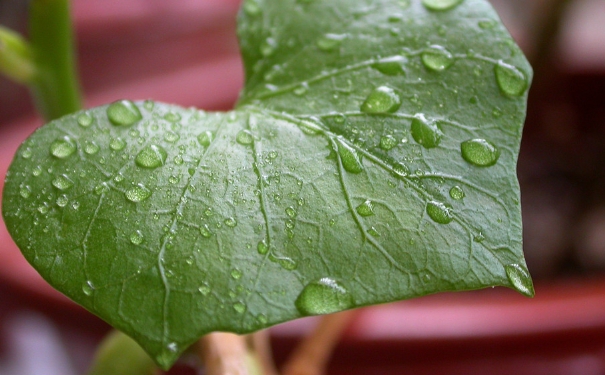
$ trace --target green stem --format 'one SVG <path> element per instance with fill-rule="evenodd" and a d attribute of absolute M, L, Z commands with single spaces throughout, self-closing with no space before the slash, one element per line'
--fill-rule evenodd
<path fill-rule="evenodd" d="M 25 84 L 29 84 L 34 80 L 36 69 L 32 60 L 31 53 L 31 49 L 27 41 L 19 34 L 4 27 L 0 26 L 0 71 L 8 77 L 19 83 Z"/>
<path fill-rule="evenodd" d="M 81 109 L 82 105 L 79 84 L 76 71 L 74 40 L 70 17 L 69 0 L 32 0 L 30 8 L 30 43 L 36 74 L 31 86 L 34 99 L 37 108 L 44 118 L 49 121 Z"/>
<path fill-rule="evenodd" d="M 94 361 L 87 375 L 159 375 L 159 370 L 153 361 L 141 347 L 131 338 L 119 331 L 114 330 L 103 340 L 98 349 Z"/>

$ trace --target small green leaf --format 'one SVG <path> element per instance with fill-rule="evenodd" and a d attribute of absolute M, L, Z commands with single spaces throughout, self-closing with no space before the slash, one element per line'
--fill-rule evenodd
<path fill-rule="evenodd" d="M 531 69 L 486 0 L 427 1 L 371 0 L 344 1 L 247 0 L 240 15 L 239 30 L 247 82 L 235 112 L 211 113 L 158 103 L 122 101 L 61 118 L 40 129 L 22 145 L 6 178 L 3 212 L 7 226 L 26 257 L 52 285 L 138 341 L 164 369 L 201 335 L 213 331 L 249 332 L 306 315 L 320 314 L 445 291 L 476 289 L 498 285 L 512 287 L 527 295 L 534 294 L 521 249 L 521 219 L 515 170 Z M 493 20 L 494 26 L 487 31 L 477 21 Z"/>

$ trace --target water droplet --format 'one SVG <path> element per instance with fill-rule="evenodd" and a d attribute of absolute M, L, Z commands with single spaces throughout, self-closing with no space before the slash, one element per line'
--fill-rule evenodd
<path fill-rule="evenodd" d="M 510 264 L 505 266 L 505 271 L 509 280 L 514 288 L 519 292 L 524 295 L 529 297 L 533 297 L 535 293 L 532 281 L 528 271 L 525 268 L 518 264 Z"/>
<path fill-rule="evenodd" d="M 276 151 L 271 151 L 268 153 L 268 157 L 273 160 L 277 158 L 278 154 L 278 152 Z"/>
<path fill-rule="evenodd" d="M 210 145 L 214 138 L 214 134 L 210 131 L 205 131 L 198 135 L 197 139 L 201 146 L 207 147 Z"/>
<path fill-rule="evenodd" d="M 125 194 L 126 198 L 132 202 L 138 203 L 147 199 L 152 195 L 152 191 L 142 184 L 140 183 L 127 190 Z"/>
<path fill-rule="evenodd" d="M 86 141 L 84 147 L 85 154 L 86 153 L 90 155 L 96 154 L 100 149 L 100 147 L 93 141 Z"/>
<path fill-rule="evenodd" d="M 338 152 L 344 169 L 351 173 L 357 174 L 363 172 L 363 167 L 361 158 L 357 151 L 343 141 L 339 139 L 338 142 Z"/>
<path fill-rule="evenodd" d="M 103 183 L 99 183 L 94 189 L 94 193 L 97 195 L 101 195 L 108 192 L 110 189 L 107 183 L 105 182 L 101 182 Z"/>
<path fill-rule="evenodd" d="M 256 317 L 258 318 L 256 318 L 259 324 L 263 325 L 267 324 L 267 317 L 263 314 L 261 314 Z"/>
<path fill-rule="evenodd" d="M 446 224 L 450 223 L 453 219 L 453 215 L 452 208 L 443 203 L 435 201 L 428 202 L 426 207 L 426 211 L 431 219 L 440 224 Z"/>
<path fill-rule="evenodd" d="M 91 281 L 87 281 L 87 282 L 83 284 L 82 289 L 83 293 L 87 296 L 91 296 L 93 293 L 95 288 L 92 282 Z"/>
<path fill-rule="evenodd" d="M 210 230 L 209 226 L 206 224 L 205 224 L 200 227 L 200 232 L 203 237 L 208 238 L 212 236 L 212 232 Z"/>
<path fill-rule="evenodd" d="M 387 86 L 380 86 L 372 91 L 367 97 L 359 109 L 365 113 L 375 114 L 378 113 L 394 113 L 402 104 L 400 96 L 391 88 Z"/>
<path fill-rule="evenodd" d="M 278 263 L 283 269 L 290 271 L 294 270 L 297 268 L 297 264 L 295 261 L 290 258 L 286 257 L 275 257 L 271 259 L 271 260 Z"/>
<path fill-rule="evenodd" d="M 502 61 L 499 61 L 495 67 L 495 74 L 498 85 L 500 89 L 504 94 L 512 96 L 521 96 L 527 89 L 528 85 L 528 81 L 524 73 L 517 68 Z"/>
<path fill-rule="evenodd" d="M 243 314 L 246 310 L 246 306 L 245 304 L 241 302 L 238 302 L 234 304 L 233 303 L 233 307 L 236 312 L 240 314 Z"/>
<path fill-rule="evenodd" d="M 151 100 L 145 100 L 144 103 L 144 108 L 149 111 L 153 110 L 155 105 L 155 102 Z"/>
<path fill-rule="evenodd" d="M 496 24 L 496 21 L 492 20 L 483 20 L 478 22 L 478 26 L 482 29 L 489 29 L 493 28 Z"/>
<path fill-rule="evenodd" d="M 460 4 L 464 0 L 422 0 L 422 3 L 427 9 L 435 11 L 439 11 L 448 10 Z"/>
<path fill-rule="evenodd" d="M 335 313 L 353 307 L 353 299 L 348 291 L 334 280 L 330 278 L 323 278 L 318 281 L 310 283 L 305 286 L 295 302 L 296 307 L 302 315 L 317 315 Z"/>
<path fill-rule="evenodd" d="M 263 240 L 259 242 L 257 246 L 257 250 L 259 254 L 264 255 L 268 253 L 269 252 L 269 248 L 265 240 Z"/>
<path fill-rule="evenodd" d="M 237 222 L 235 218 L 231 217 L 224 220 L 225 225 L 229 226 L 227 227 L 232 227 L 232 228 L 236 226 L 237 224 Z"/>
<path fill-rule="evenodd" d="M 293 90 L 294 94 L 298 96 L 301 96 L 307 93 L 308 89 L 309 89 L 308 84 L 309 83 L 304 82 L 303 83 L 298 86 L 298 87 Z"/>
<path fill-rule="evenodd" d="M 285 211 L 288 216 L 292 218 L 296 217 L 297 213 L 294 207 L 290 206 L 286 208 Z"/>
<path fill-rule="evenodd" d="M 169 131 L 164 135 L 164 139 L 166 142 L 173 143 L 179 140 L 180 138 L 180 137 L 177 133 L 170 131 Z"/>
<path fill-rule="evenodd" d="M 77 120 L 78 124 L 83 127 L 86 128 L 92 125 L 93 119 L 88 113 L 82 113 L 78 115 Z"/>
<path fill-rule="evenodd" d="M 175 175 L 171 176 L 170 176 L 168 180 L 170 182 L 168 183 L 174 184 L 178 184 L 176 183 L 180 182 L 180 178 L 177 176 L 173 176 Z"/>
<path fill-rule="evenodd" d="M 480 243 L 484 241 L 486 239 L 482 232 L 479 232 L 478 234 L 473 237 L 473 240 L 478 243 Z"/>
<path fill-rule="evenodd" d="M 23 157 L 25 159 L 29 159 L 31 158 L 33 153 L 32 152 L 31 148 L 27 147 L 21 153 L 21 157 Z"/>
<path fill-rule="evenodd" d="M 346 38 L 346 34 L 333 34 L 329 33 L 317 40 L 316 44 L 319 49 L 326 52 L 332 51 L 340 47 L 342 41 Z"/>
<path fill-rule="evenodd" d="M 141 113 L 135 103 L 131 101 L 127 100 L 121 100 L 113 103 L 108 106 L 106 112 L 109 120 L 113 125 L 118 126 L 130 126 L 142 119 Z"/>
<path fill-rule="evenodd" d="M 68 136 L 64 136 L 57 139 L 51 144 L 50 149 L 50 153 L 54 156 L 58 158 L 62 159 L 66 158 L 70 156 L 76 151 L 77 147 L 75 142 Z"/>
<path fill-rule="evenodd" d="M 465 197 L 465 193 L 461 187 L 459 186 L 455 186 L 451 188 L 449 192 L 450 197 L 455 200 L 460 200 L 464 198 Z"/>
<path fill-rule="evenodd" d="M 174 342 L 167 344 L 167 349 L 172 352 L 177 352 L 178 348 L 178 345 Z"/>
<path fill-rule="evenodd" d="M 160 146 L 156 145 L 149 145 L 142 149 L 136 157 L 135 162 L 138 166 L 143 168 L 154 169 L 164 165 L 167 158 L 167 153 L 165 149 Z"/>
<path fill-rule="evenodd" d="M 206 283 L 198 288 L 198 290 L 202 295 L 207 296 L 211 291 L 211 289 Z"/>
<path fill-rule="evenodd" d="M 372 65 L 372 69 L 373 68 L 377 70 L 383 74 L 390 76 L 405 75 L 404 65 L 408 62 L 407 58 L 400 56 L 392 56 L 380 60 Z"/>
<path fill-rule="evenodd" d="M 367 233 L 374 237 L 380 237 L 380 233 L 373 227 L 371 227 L 371 228 L 367 230 Z"/>
<path fill-rule="evenodd" d="M 257 2 L 256 0 L 247 0 L 243 5 L 244 12 L 250 16 L 255 16 L 261 13 L 261 8 Z"/>
<path fill-rule="evenodd" d="M 58 206 L 63 208 L 64 207 L 68 204 L 69 200 L 67 196 L 66 195 L 62 195 L 58 197 L 57 196 L 56 203 Z"/>
<path fill-rule="evenodd" d="M 181 120 L 181 116 L 177 113 L 173 112 L 168 112 L 163 116 L 165 120 L 169 121 L 170 122 L 177 122 Z"/>
<path fill-rule="evenodd" d="M 397 141 L 394 137 L 390 135 L 386 135 L 386 136 L 381 137 L 380 144 L 380 148 L 386 151 L 388 151 L 392 149 L 397 145 Z"/>
<path fill-rule="evenodd" d="M 132 244 L 136 245 L 140 245 L 143 241 L 144 238 L 142 232 L 138 230 L 137 230 L 130 235 L 130 240 Z"/>
<path fill-rule="evenodd" d="M 250 131 L 243 129 L 245 130 L 240 130 L 236 136 L 236 140 L 239 144 L 244 145 L 251 145 L 254 141 L 254 137 L 250 132 Z"/>
<path fill-rule="evenodd" d="M 272 55 L 277 47 L 277 43 L 275 39 L 270 37 L 269 37 L 262 43 L 260 47 L 261 55 L 264 57 L 268 57 Z"/>
<path fill-rule="evenodd" d="M 395 175 L 402 177 L 405 177 L 409 175 L 410 171 L 408 167 L 405 164 L 401 163 L 396 163 L 393 167 L 393 171 Z"/>
<path fill-rule="evenodd" d="M 293 220 L 289 219 L 287 221 L 286 219 L 285 225 L 287 229 L 293 229 L 295 226 L 295 222 Z"/>
<path fill-rule="evenodd" d="M 432 148 L 436 147 L 440 144 L 443 134 L 435 122 L 429 121 L 425 118 L 423 114 L 417 114 L 411 123 L 411 132 L 412 136 L 416 142 L 420 144 L 425 148 Z"/>
<path fill-rule="evenodd" d="M 126 142 L 122 139 L 118 137 L 116 138 L 112 138 L 109 145 L 112 150 L 117 151 L 123 150 L 126 146 Z"/>
<path fill-rule="evenodd" d="M 369 200 L 367 200 L 355 208 L 357 209 L 356 210 L 359 215 L 366 217 L 374 215 L 374 203 Z"/>
<path fill-rule="evenodd" d="M 490 142 L 484 139 L 473 139 L 463 142 L 461 145 L 461 149 L 462 157 L 468 162 L 474 165 L 482 167 L 494 166 L 499 158 L 500 154 L 500 150 Z"/>
<path fill-rule="evenodd" d="M 58 176 L 54 179 L 53 178 L 52 184 L 53 186 L 60 190 L 66 190 L 71 188 L 74 184 L 72 180 L 67 176 L 63 174 Z"/>
<path fill-rule="evenodd" d="M 20 188 L 20 189 L 19 193 L 21 197 L 26 199 L 30 197 L 32 192 L 31 187 L 26 185 L 22 185 Z"/>
<path fill-rule="evenodd" d="M 422 54 L 421 58 L 423 63 L 426 68 L 438 72 L 443 71 L 450 67 L 454 62 L 452 54 L 448 50 L 441 46 L 437 45 L 432 45 L 425 50 Z"/>
<path fill-rule="evenodd" d="M 180 155 L 177 155 L 174 159 L 174 163 L 177 165 L 182 165 L 184 163 L 184 159 L 183 159 L 182 155 L 178 154 Z"/>
<path fill-rule="evenodd" d="M 238 269 L 233 269 L 231 272 L 231 274 L 232 278 L 236 280 L 240 279 L 242 275 L 242 271 L 241 271 Z"/>

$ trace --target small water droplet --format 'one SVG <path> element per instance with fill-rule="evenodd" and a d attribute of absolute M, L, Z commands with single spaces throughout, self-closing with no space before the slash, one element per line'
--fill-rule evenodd
<path fill-rule="evenodd" d="M 257 250 L 259 254 L 264 255 L 268 253 L 269 252 L 269 248 L 265 240 L 261 240 L 257 245 Z"/>
<path fill-rule="evenodd" d="M 374 237 L 380 237 L 380 233 L 373 227 L 371 227 L 371 228 L 367 230 L 367 233 Z"/>
<path fill-rule="evenodd" d="M 393 167 L 393 171 L 395 175 L 402 177 L 405 177 L 409 175 L 410 171 L 408 167 L 405 164 L 401 163 L 396 163 Z"/>
<path fill-rule="evenodd" d="M 501 91 L 505 94 L 511 96 L 520 96 L 524 94 L 528 86 L 528 81 L 524 73 L 517 68 L 502 61 L 499 61 L 495 67 L 495 72 L 496 80 Z"/>
<path fill-rule="evenodd" d="M 140 167 L 150 169 L 154 169 L 160 167 L 164 165 L 167 158 L 167 153 L 165 149 L 160 146 L 156 145 L 149 145 L 142 149 L 138 154 L 135 159 L 135 163 Z"/>
<path fill-rule="evenodd" d="M 433 201 L 427 202 L 426 211 L 431 219 L 440 224 L 446 224 L 450 223 L 453 219 L 453 215 L 452 208 L 445 204 L 441 202 Z"/>
<path fill-rule="evenodd" d="M 100 147 L 93 141 L 86 141 L 84 145 L 84 152 L 90 155 L 96 154 L 100 149 Z"/>
<path fill-rule="evenodd" d="M 256 0 L 247 0 L 243 5 L 244 12 L 250 16 L 255 16 L 261 13 L 262 10 L 260 6 L 257 2 Z"/>
<path fill-rule="evenodd" d="M 519 292 L 524 295 L 529 297 L 533 297 L 535 293 L 532 281 L 528 271 L 525 268 L 518 264 L 510 264 L 505 266 L 505 271 L 509 280 L 514 288 Z"/>
<path fill-rule="evenodd" d="M 363 169 L 362 161 L 360 156 L 356 150 L 343 141 L 339 139 L 338 142 L 338 152 L 344 169 L 349 172 L 355 174 L 362 173 Z"/>
<path fill-rule="evenodd" d="M 295 95 L 300 96 L 306 94 L 309 88 L 308 85 L 308 83 L 304 82 L 297 87 L 293 91 Z"/>
<path fill-rule="evenodd" d="M 224 220 L 225 225 L 232 228 L 236 226 L 237 224 L 237 222 L 235 218 L 231 217 Z"/>
<path fill-rule="evenodd" d="M 165 120 L 169 121 L 170 122 L 177 122 L 181 120 L 181 116 L 177 113 L 173 112 L 168 112 L 163 116 Z"/>
<path fill-rule="evenodd" d="M 417 114 L 411 123 L 411 132 L 412 136 L 416 142 L 420 144 L 425 148 L 432 148 L 436 147 L 440 144 L 443 134 L 442 132 L 436 123 L 432 121 L 428 121 L 423 114 Z"/>
<path fill-rule="evenodd" d="M 242 271 L 238 269 L 233 269 L 231 272 L 231 274 L 232 278 L 236 280 L 240 279 L 242 275 Z"/>
<path fill-rule="evenodd" d="M 42 172 L 42 167 L 38 165 L 32 171 L 32 175 L 36 177 L 40 176 Z"/>
<path fill-rule="evenodd" d="M 120 151 L 124 149 L 126 147 L 127 143 L 122 139 L 118 137 L 116 138 L 112 138 L 109 145 L 112 150 L 116 151 Z"/>
<path fill-rule="evenodd" d="M 330 278 L 323 278 L 318 281 L 309 283 L 305 286 L 295 302 L 296 307 L 302 315 L 318 315 L 334 313 L 353 307 L 354 303 L 352 297 L 348 291 L 334 280 Z"/>
<path fill-rule="evenodd" d="M 455 186 L 451 188 L 449 192 L 450 197 L 455 200 L 460 200 L 464 198 L 465 197 L 465 193 L 461 187 L 459 186 Z"/>
<path fill-rule="evenodd" d="M 373 68 L 377 70 L 383 74 L 390 76 L 405 75 L 404 65 L 408 62 L 407 58 L 400 56 L 392 56 L 380 60 L 372 65 L 372 69 Z"/>
<path fill-rule="evenodd" d="M 437 45 L 433 45 L 426 49 L 422 54 L 421 58 L 424 65 L 427 69 L 434 71 L 440 72 L 445 70 L 451 66 L 454 62 L 452 54 L 448 50 L 441 46 Z"/>
<path fill-rule="evenodd" d="M 233 304 L 233 307 L 236 312 L 240 314 L 243 314 L 246 310 L 247 309 L 245 304 L 241 302 L 237 302 Z"/>
<path fill-rule="evenodd" d="M 367 200 L 355 208 L 357 209 L 356 210 L 359 215 L 366 217 L 374 215 L 374 203 L 369 200 Z"/>
<path fill-rule="evenodd" d="M 67 190 L 71 188 L 74 184 L 72 180 L 67 176 L 63 174 L 58 176 L 54 179 L 53 178 L 52 184 L 53 186 L 60 190 Z"/>
<path fill-rule="evenodd" d="M 21 185 L 20 188 L 19 193 L 22 198 L 26 199 L 30 197 L 32 192 L 31 187 L 27 185 Z"/>
<path fill-rule="evenodd" d="M 278 152 L 276 151 L 271 151 L 268 153 L 268 157 L 273 160 L 277 158 L 278 156 Z"/>
<path fill-rule="evenodd" d="M 152 195 L 152 191 L 142 184 L 140 183 L 127 190 L 125 194 L 126 198 L 132 202 L 137 203 L 143 201 L 147 199 Z"/>
<path fill-rule="evenodd" d="M 500 150 L 492 143 L 484 139 L 472 139 L 461 143 L 461 149 L 462 157 L 468 162 L 474 165 L 482 167 L 486 167 L 494 165 L 500 157 Z"/>
<path fill-rule="evenodd" d="M 203 237 L 208 238 L 212 236 L 212 232 L 210 230 L 209 226 L 206 224 L 205 224 L 200 227 L 200 232 Z"/>
<path fill-rule="evenodd" d="M 202 295 L 206 296 L 211 292 L 211 288 L 206 284 L 204 284 L 198 288 L 198 290 Z"/>
<path fill-rule="evenodd" d="M 400 96 L 391 88 L 387 86 L 380 86 L 372 91 L 366 98 L 360 108 L 362 112 L 371 114 L 384 113 L 393 113 L 401 106 L 402 102 Z"/>
<path fill-rule="evenodd" d="M 130 235 L 130 240 L 132 244 L 136 245 L 140 245 L 143 241 L 144 238 L 142 232 L 138 230 L 137 230 Z"/>
<path fill-rule="evenodd" d="M 478 22 L 478 26 L 482 29 L 489 29 L 493 28 L 496 24 L 496 21 L 492 20 L 483 20 Z"/>
<path fill-rule="evenodd" d="M 109 120 L 113 125 L 118 126 L 130 126 L 142 119 L 141 113 L 135 103 L 131 101 L 127 100 L 121 100 L 113 103 L 108 106 L 106 112 Z"/>
<path fill-rule="evenodd" d="M 286 219 L 285 225 L 287 229 L 293 229 L 295 226 L 295 222 L 293 220 L 289 219 L 287 221 Z"/>
<path fill-rule="evenodd" d="M 177 352 L 178 348 L 178 347 L 177 343 L 173 342 L 172 342 L 167 345 L 167 349 L 172 352 Z"/>
<path fill-rule="evenodd" d="M 479 232 L 478 234 L 473 237 L 473 240 L 478 243 L 480 243 L 484 241 L 486 239 L 482 232 Z"/>
<path fill-rule="evenodd" d="M 244 145 L 251 145 L 254 141 L 254 137 L 250 132 L 250 131 L 243 129 L 245 130 L 240 130 L 236 136 L 236 140 L 239 144 Z"/>
<path fill-rule="evenodd" d="M 58 197 L 57 196 L 56 203 L 57 205 L 62 208 L 66 206 L 68 204 L 69 200 L 67 196 L 66 195 L 62 195 Z"/>
<path fill-rule="evenodd" d="M 31 158 L 33 153 L 31 148 L 27 147 L 21 153 L 21 157 L 25 159 L 29 159 Z"/>
<path fill-rule="evenodd" d="M 335 225 L 336 224 L 336 220 L 334 219 L 330 219 L 329 222 L 329 226 L 331 226 L 331 227 Z"/>
<path fill-rule="evenodd" d="M 285 257 L 272 257 L 272 259 L 270 255 L 271 260 L 278 263 L 283 269 L 290 271 L 295 270 L 297 267 L 297 263 L 293 260 L 291 258 Z"/>
<path fill-rule="evenodd" d="M 60 137 L 53 142 L 50 147 L 50 153 L 54 156 L 58 158 L 62 159 L 66 158 L 70 156 L 76 151 L 77 147 L 75 142 L 68 136 Z"/>
<path fill-rule="evenodd" d="M 277 43 L 275 39 L 270 37 L 269 37 L 262 43 L 260 47 L 261 55 L 264 57 L 268 57 L 272 55 L 277 47 Z"/>
<path fill-rule="evenodd" d="M 145 100 L 144 103 L 144 108 L 149 111 L 153 110 L 155 106 L 155 102 L 151 100 Z"/>
<path fill-rule="evenodd" d="M 175 164 L 178 165 L 182 165 L 184 163 L 184 159 L 183 159 L 182 155 L 178 154 L 180 155 L 175 156 L 174 161 Z"/>
<path fill-rule="evenodd" d="M 170 131 L 169 131 L 165 133 L 164 138 L 165 141 L 171 143 L 173 143 L 179 140 L 180 138 L 180 137 L 177 133 Z"/>
<path fill-rule="evenodd" d="M 388 151 L 392 149 L 397 145 L 397 141 L 394 137 L 390 135 L 386 135 L 386 136 L 381 137 L 380 144 L 380 148 L 386 151 Z"/>
<path fill-rule="evenodd" d="M 83 293 L 87 296 L 91 296 L 93 293 L 95 288 L 93 283 L 90 280 L 83 284 L 82 289 Z"/>
<path fill-rule="evenodd" d="M 427 9 L 435 11 L 440 11 L 447 10 L 451 9 L 460 4 L 464 0 L 422 0 L 422 3 Z"/>
<path fill-rule="evenodd" d="M 256 318 L 259 324 L 263 325 L 267 324 L 267 317 L 263 314 L 259 314 Z"/>
<path fill-rule="evenodd" d="M 296 217 L 297 213 L 294 207 L 290 206 L 286 208 L 285 211 L 288 216 L 292 218 Z"/>
<path fill-rule="evenodd" d="M 319 49 L 326 52 L 332 51 L 340 47 L 343 41 L 346 37 L 346 34 L 335 34 L 329 33 L 317 40 L 316 44 Z"/>
<path fill-rule="evenodd" d="M 201 146 L 207 147 L 210 145 L 214 138 L 214 134 L 210 131 L 205 131 L 198 135 L 197 139 Z"/>
<path fill-rule="evenodd" d="M 170 176 L 168 180 L 170 182 L 168 183 L 174 184 L 178 184 L 176 183 L 180 182 L 180 178 L 177 176 L 173 176 L 175 175 L 171 176 Z"/>
<path fill-rule="evenodd" d="M 91 126 L 93 121 L 93 118 L 87 113 L 82 113 L 78 115 L 77 120 L 78 124 L 82 127 L 86 128 Z"/>

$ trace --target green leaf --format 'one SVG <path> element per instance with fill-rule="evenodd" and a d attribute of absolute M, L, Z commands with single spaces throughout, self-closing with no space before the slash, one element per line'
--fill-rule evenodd
<path fill-rule="evenodd" d="M 249 332 L 299 317 L 415 297 L 437 292 L 506 286 L 531 296 L 533 289 L 522 252 L 519 192 L 515 169 L 531 69 L 486 0 L 448 1 L 250 0 L 243 4 L 239 30 L 247 79 L 237 110 L 227 113 L 210 113 L 153 102 L 137 103 L 123 101 L 65 117 L 40 129 L 21 146 L 5 182 L 3 213 L 10 232 L 29 260 L 52 285 L 138 341 L 162 367 L 168 368 L 189 345 L 209 331 Z"/>

